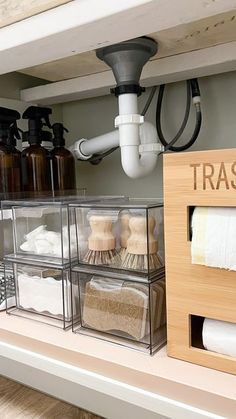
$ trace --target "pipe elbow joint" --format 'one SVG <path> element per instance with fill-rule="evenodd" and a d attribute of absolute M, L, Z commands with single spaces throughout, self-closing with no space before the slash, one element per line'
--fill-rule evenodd
<path fill-rule="evenodd" d="M 127 176 L 133 179 L 135 179 L 149 175 L 154 169 L 156 165 L 157 161 L 157 154 L 152 151 L 148 151 L 142 152 L 140 157 L 139 151 L 139 147 L 130 145 L 132 146 L 125 146 L 121 147 L 121 160 L 123 169 Z"/>
<path fill-rule="evenodd" d="M 79 160 L 87 160 L 91 158 L 92 156 L 92 154 L 88 154 L 88 155 L 82 152 L 82 147 L 83 143 L 87 142 L 87 139 L 83 139 L 85 138 L 78 140 L 69 148 L 73 155 Z"/>

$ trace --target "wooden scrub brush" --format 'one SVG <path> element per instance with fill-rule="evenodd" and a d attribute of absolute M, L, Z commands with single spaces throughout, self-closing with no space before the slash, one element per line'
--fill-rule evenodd
<path fill-rule="evenodd" d="M 121 231 L 120 236 L 120 248 L 119 255 L 121 260 L 123 260 L 126 255 L 127 247 L 127 241 L 130 236 L 130 230 L 129 225 L 130 217 L 131 217 L 130 213 L 125 213 L 121 215 L 120 220 Z"/>
<path fill-rule="evenodd" d="M 108 216 L 100 215 L 92 215 L 89 220 L 90 226 L 92 231 L 88 239 L 88 250 L 86 254 L 83 259 L 83 262 L 90 264 L 97 265 L 108 265 L 114 262 L 114 259 L 118 257 L 116 249 L 116 243 L 115 238 L 112 231 L 112 218 Z"/>
<path fill-rule="evenodd" d="M 163 266 L 163 262 L 157 252 L 158 250 L 158 245 L 157 241 L 154 236 L 154 231 L 156 223 L 154 217 L 148 217 L 148 232 L 147 229 L 147 220 L 145 216 L 132 216 L 129 221 L 130 235 L 127 241 L 127 249 L 126 254 L 122 262 L 122 267 L 127 269 L 138 270 L 144 271 L 149 269 L 151 270 L 155 270 Z"/>

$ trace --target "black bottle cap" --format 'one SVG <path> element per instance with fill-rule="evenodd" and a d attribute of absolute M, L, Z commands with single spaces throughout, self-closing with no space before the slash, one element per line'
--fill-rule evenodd
<path fill-rule="evenodd" d="M 45 137 L 49 137 L 50 133 L 42 130 L 43 126 L 47 126 L 51 129 L 51 124 L 49 118 L 49 116 L 52 112 L 51 108 L 33 106 L 29 106 L 24 112 L 22 118 L 24 119 L 28 119 L 28 131 L 23 134 L 23 139 L 27 141 L 31 144 L 41 144 L 42 141 L 50 141 L 49 139 L 45 140 Z M 47 132 L 47 134 L 43 133 Z"/>
<path fill-rule="evenodd" d="M 53 141 L 53 143 L 54 147 L 58 147 L 63 146 L 65 145 L 64 132 L 64 131 L 67 132 L 69 131 L 64 127 L 62 123 L 54 123 L 52 126 L 54 136 Z"/>
<path fill-rule="evenodd" d="M 8 145 L 16 147 L 16 141 L 20 139 L 21 138 L 20 135 L 19 131 L 23 132 L 17 127 L 17 125 L 15 121 L 9 128 L 8 132 L 8 136 L 4 139 L 4 142 Z"/>
<path fill-rule="evenodd" d="M 15 110 L 2 107 L 0 107 L 0 137 L 4 139 L 4 141 L 8 138 L 9 134 L 10 127 L 13 125 L 17 126 L 16 125 L 16 120 L 20 119 L 20 114 L 19 112 Z"/>
<path fill-rule="evenodd" d="M 52 142 L 52 133 L 48 131 L 42 131 L 41 135 L 42 141 L 48 142 Z"/>
<path fill-rule="evenodd" d="M 52 142 L 52 133 L 48 131 L 41 130 L 40 135 L 40 141 L 37 141 L 37 138 L 35 142 L 33 140 L 32 142 L 32 138 L 29 134 L 29 131 L 26 131 L 22 133 L 22 138 L 23 142 L 28 142 L 32 144 L 40 144 L 40 143 L 45 141 L 46 142 Z M 29 138 L 31 138 L 31 142 L 30 142 Z"/>

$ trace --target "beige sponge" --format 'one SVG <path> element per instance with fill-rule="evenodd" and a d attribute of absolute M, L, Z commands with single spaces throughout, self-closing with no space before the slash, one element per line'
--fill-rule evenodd
<path fill-rule="evenodd" d="M 83 308 L 83 325 L 97 330 L 107 332 L 114 331 L 126 333 L 137 340 L 140 340 L 150 333 L 149 320 L 150 320 L 149 307 L 149 294 L 148 287 L 142 283 L 126 282 L 121 283 L 105 278 L 98 277 L 86 283 Z M 152 316 L 154 333 L 159 328 L 162 322 L 164 294 L 163 285 L 158 285 L 159 282 L 153 285 L 152 298 Z"/>
<path fill-rule="evenodd" d="M 86 284 L 83 313 L 83 320 L 86 326 L 102 331 L 117 331 L 126 333 L 138 340 L 142 339 L 145 335 L 146 323 L 148 308 L 148 296 L 139 290 L 121 286 L 114 288 L 94 286 L 93 280 Z"/>

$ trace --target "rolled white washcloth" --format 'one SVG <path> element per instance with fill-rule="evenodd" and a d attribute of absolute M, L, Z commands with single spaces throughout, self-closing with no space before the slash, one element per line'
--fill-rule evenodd
<path fill-rule="evenodd" d="M 236 271 L 236 208 L 226 207 L 196 207 L 192 217 L 192 232 L 191 251 L 192 263 L 213 267 L 221 268 Z"/>
<path fill-rule="evenodd" d="M 203 325 L 202 336 L 204 348 L 210 351 L 216 352 L 220 354 L 231 356 L 236 358 L 236 324 L 228 322 L 216 320 L 205 318 Z"/>
<path fill-rule="evenodd" d="M 30 241 L 35 239 L 41 232 L 46 231 L 47 226 L 45 225 L 41 225 L 39 226 L 26 235 L 25 236 L 26 241 Z"/>
<path fill-rule="evenodd" d="M 29 233 L 25 236 L 26 240 L 20 247 L 20 249 L 27 252 L 31 252 L 37 254 L 48 255 L 52 255 L 56 257 L 62 257 L 61 234 L 53 231 L 49 231 L 46 229 L 46 225 L 41 225 Z M 70 244 L 71 256 L 75 258 L 77 249 L 76 242 L 76 228 L 73 224 L 70 228 Z M 66 226 L 63 229 L 63 256 L 67 258 L 69 257 L 69 245 L 68 230 Z"/>

